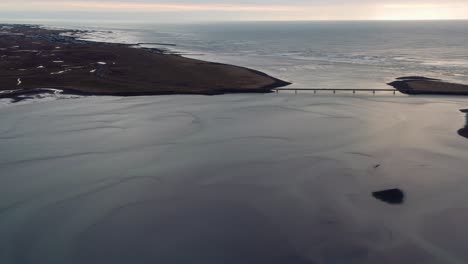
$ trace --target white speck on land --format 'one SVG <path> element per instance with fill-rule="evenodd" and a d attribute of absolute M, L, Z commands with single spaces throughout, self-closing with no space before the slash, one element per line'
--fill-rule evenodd
<path fill-rule="evenodd" d="M 92 73 L 96 72 L 96 69 L 94 69 L 89 72 Z"/>
<path fill-rule="evenodd" d="M 108 63 L 104 62 L 96 62 L 101 65 L 106 65 Z"/>
<path fill-rule="evenodd" d="M 17 81 L 17 86 L 21 85 L 22 81 L 21 78 L 18 78 Z"/>
<path fill-rule="evenodd" d="M 65 61 L 57 60 L 55 61 L 52 62 L 54 63 L 63 63 Z"/>
<path fill-rule="evenodd" d="M 62 74 L 66 72 L 70 71 L 72 70 L 68 69 L 66 70 L 55 72 L 51 72 L 50 75 L 55 75 Z"/>
<path fill-rule="evenodd" d="M 50 75 L 56 75 L 64 73 L 66 71 L 61 71 L 57 72 L 51 72 Z"/>
<path fill-rule="evenodd" d="M 45 68 L 45 67 L 41 65 L 37 67 L 37 69 L 41 69 Z"/>

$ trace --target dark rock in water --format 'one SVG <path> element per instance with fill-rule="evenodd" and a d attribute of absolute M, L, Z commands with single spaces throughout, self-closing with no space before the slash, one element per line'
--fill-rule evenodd
<path fill-rule="evenodd" d="M 465 138 L 468 138 L 468 130 L 467 128 L 463 128 L 457 131 L 458 135 L 459 135 Z"/>
<path fill-rule="evenodd" d="M 399 189 L 389 189 L 387 190 L 386 190 L 374 192 L 371 194 L 377 199 L 390 204 L 402 204 L 404 201 L 404 192 Z"/>
<path fill-rule="evenodd" d="M 402 93 L 409 94 L 433 94 L 456 95 L 468 95 L 468 85 L 452 83 L 443 81 L 438 79 L 416 76 L 411 76 L 407 77 L 401 77 L 396 79 L 398 80 L 387 84 L 396 89 Z"/>
<path fill-rule="evenodd" d="M 462 136 L 463 137 L 468 138 L 468 109 L 460 109 L 461 112 L 465 114 L 465 126 L 457 131 L 458 135 Z"/>

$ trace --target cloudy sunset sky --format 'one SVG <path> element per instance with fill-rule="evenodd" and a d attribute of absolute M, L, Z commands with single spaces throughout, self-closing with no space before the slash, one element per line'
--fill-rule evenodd
<path fill-rule="evenodd" d="M 0 0 L 0 16 L 11 19 L 34 18 L 62 19 L 71 17 L 84 18 L 99 18 L 136 20 L 140 19 L 160 21 L 182 20 L 189 21 L 256 20 L 419 20 L 442 19 L 468 19 L 468 0 L 453 0 L 441 1 L 430 0 L 426 1 L 420 0 L 315 0 L 249 0 L 174 0 L 170 1 L 158 0 L 60 0 Z"/>

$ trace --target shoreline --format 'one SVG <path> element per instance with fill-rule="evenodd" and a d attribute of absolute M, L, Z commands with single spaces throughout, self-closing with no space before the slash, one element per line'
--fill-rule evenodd
<path fill-rule="evenodd" d="M 0 24 L 0 98 L 20 100 L 22 95 L 33 95 L 49 89 L 59 89 L 65 94 L 84 95 L 132 96 L 155 95 L 184 94 L 215 95 L 230 93 L 270 93 L 275 88 L 286 86 L 292 83 L 281 80 L 259 71 L 245 67 L 187 58 L 177 54 L 167 53 L 162 49 L 137 47 L 139 44 L 127 44 L 100 42 L 79 39 L 81 34 L 90 31 L 48 29 L 35 25 Z"/>

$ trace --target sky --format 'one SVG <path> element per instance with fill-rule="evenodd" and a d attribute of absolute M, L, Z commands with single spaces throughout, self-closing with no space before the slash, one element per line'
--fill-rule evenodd
<path fill-rule="evenodd" d="M 285 20 L 423 20 L 446 19 L 468 19 L 468 0 L 267 0 L 152 0 L 0 0 L 0 16 L 7 19 L 39 18 L 44 19 L 96 19 L 131 20 L 145 20 L 169 22 L 190 21 Z"/>

